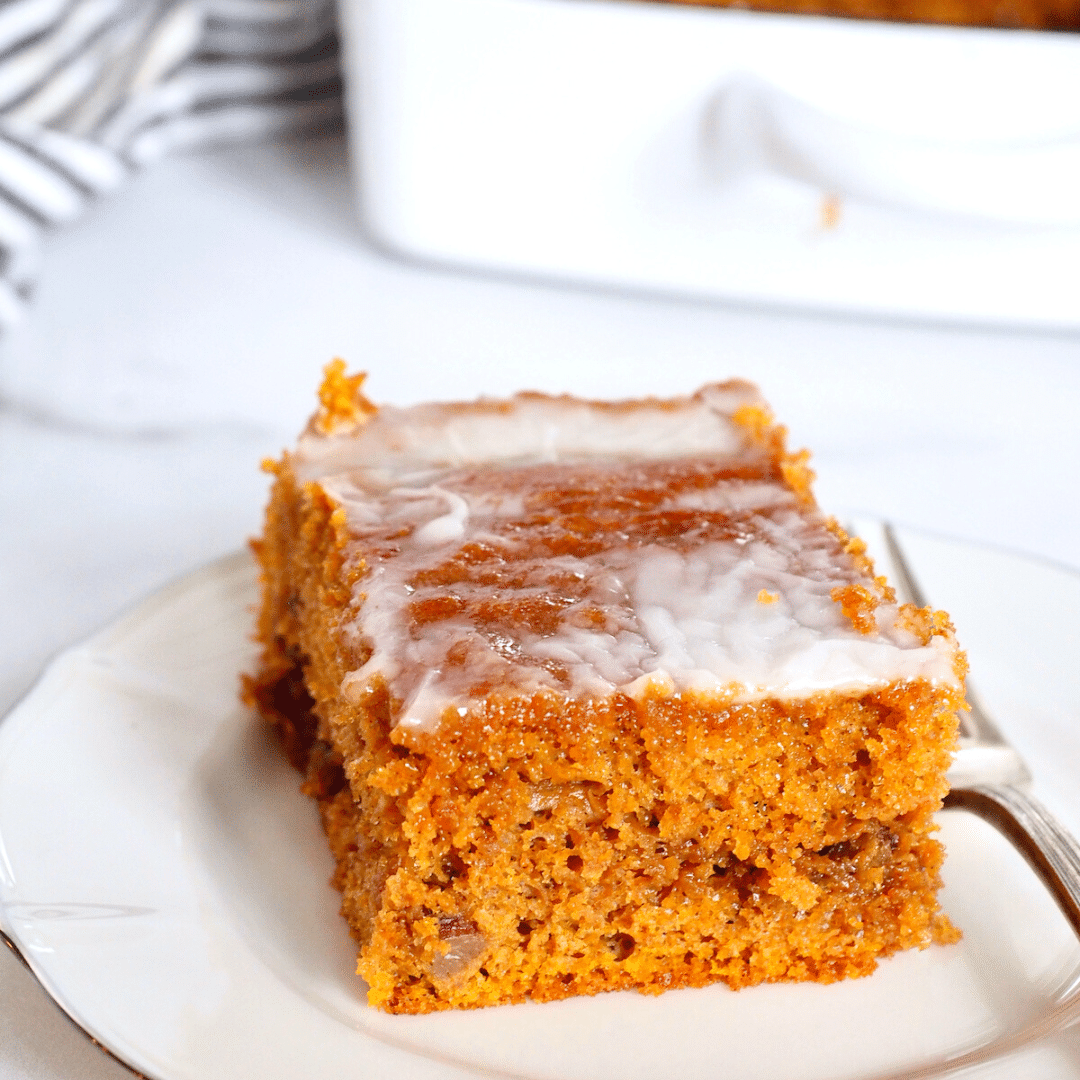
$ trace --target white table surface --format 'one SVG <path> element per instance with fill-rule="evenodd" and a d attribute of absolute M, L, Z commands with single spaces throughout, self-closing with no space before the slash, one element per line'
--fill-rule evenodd
<path fill-rule="evenodd" d="M 342 138 L 322 137 L 189 154 L 158 164 L 76 226 L 51 237 L 31 320 L 0 345 L 0 710 L 14 703 L 54 653 L 91 632 L 151 589 L 240 545 L 257 530 L 267 482 L 257 463 L 289 441 L 310 411 L 321 366 L 335 354 L 370 372 L 369 393 L 377 400 L 400 402 L 530 387 L 600 395 L 683 392 L 711 379 L 740 375 L 760 383 L 796 444 L 814 449 L 819 501 L 830 511 L 856 510 L 971 540 L 1010 547 L 1080 569 L 1080 336 L 877 322 L 576 289 L 569 286 L 468 275 L 395 261 L 366 244 L 354 217 Z M 55 1008 L 14 956 L 0 949 L 0 1078 L 124 1077 L 130 1074 L 95 1047 Z"/>

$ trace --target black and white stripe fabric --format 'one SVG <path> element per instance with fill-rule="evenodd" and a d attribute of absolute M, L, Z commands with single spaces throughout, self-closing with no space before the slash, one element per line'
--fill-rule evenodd
<path fill-rule="evenodd" d="M 94 198 L 116 189 L 131 172 L 176 147 L 219 140 L 257 137 L 337 122 L 342 113 L 334 0 L 0 0 L 0 331 L 20 322 L 36 276 L 43 232 L 78 216 Z"/>

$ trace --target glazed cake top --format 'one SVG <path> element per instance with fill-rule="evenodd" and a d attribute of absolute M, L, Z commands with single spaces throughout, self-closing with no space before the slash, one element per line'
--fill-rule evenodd
<path fill-rule="evenodd" d="M 425 729 L 491 691 L 551 689 L 573 698 L 684 694 L 717 695 L 728 701 L 800 697 L 820 691 L 856 692 L 915 677 L 956 686 L 956 646 L 949 634 L 917 630 L 813 504 L 802 459 L 789 457 L 755 387 L 735 382 L 705 387 L 690 398 L 604 404 L 531 394 L 506 401 L 375 409 L 360 396 L 358 410 L 322 410 L 289 460 L 300 482 L 316 481 L 345 514 L 351 561 L 362 569 L 344 631 L 366 662 L 346 677 L 343 692 L 354 696 L 380 676 L 389 686 L 398 724 Z"/>

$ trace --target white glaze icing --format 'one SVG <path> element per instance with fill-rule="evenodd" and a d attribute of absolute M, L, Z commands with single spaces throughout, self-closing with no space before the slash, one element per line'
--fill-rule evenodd
<path fill-rule="evenodd" d="M 306 435 L 294 466 L 301 477 L 315 480 L 344 508 L 355 542 L 352 558 L 365 558 L 367 571 L 358 582 L 355 615 L 345 628 L 355 644 L 372 650 L 367 663 L 346 677 L 342 691 L 353 696 L 381 675 L 400 704 L 396 723 L 421 728 L 433 726 L 448 708 L 467 710 L 471 688 L 485 682 L 532 692 L 545 687 L 576 697 L 684 693 L 715 694 L 734 701 L 798 698 L 822 690 L 856 693 L 892 682 L 919 677 L 953 686 L 955 645 L 939 636 L 924 645 L 897 624 L 897 607 L 883 604 L 876 609 L 877 633 L 859 633 L 829 594 L 837 587 L 864 580 L 813 509 L 805 507 L 783 483 L 768 479 L 723 479 L 704 487 L 661 492 L 654 513 L 689 511 L 738 523 L 734 531 L 705 532 L 700 540 L 612 534 L 600 550 L 532 557 L 533 538 L 519 527 L 528 516 L 529 463 L 556 461 L 618 469 L 628 466 L 641 421 L 642 458 L 653 461 L 696 454 L 711 463 L 748 454 L 744 433 L 728 416 L 739 403 L 758 400 L 750 388 L 709 390 L 674 407 L 649 404 L 619 411 L 556 399 L 520 398 L 507 405 L 384 410 L 352 437 Z M 468 574 L 448 584 L 423 580 L 424 572 L 457 556 L 464 545 L 479 545 L 483 572 L 510 574 L 512 601 L 539 611 L 540 629 L 526 620 L 473 619 L 476 606 L 501 593 Z M 431 621 L 413 622 L 409 607 L 421 601 L 450 602 L 450 611 Z M 453 649 L 469 658 L 463 666 L 450 660 Z M 491 484 L 490 461 L 503 479 Z"/>
<path fill-rule="evenodd" d="M 504 401 L 484 401 L 467 405 L 427 404 L 405 408 L 382 406 L 374 418 L 354 429 L 324 436 L 312 427 L 300 438 L 292 463 L 298 479 L 305 481 L 358 469 L 386 483 L 410 473 L 477 463 L 559 460 L 617 456 L 663 458 L 704 451 L 733 452 L 742 445 L 742 434 L 729 418 L 741 404 L 765 404 L 756 388 L 747 383 L 735 382 L 706 387 L 693 396 L 675 401 L 642 401 L 623 406 L 531 394 Z"/>

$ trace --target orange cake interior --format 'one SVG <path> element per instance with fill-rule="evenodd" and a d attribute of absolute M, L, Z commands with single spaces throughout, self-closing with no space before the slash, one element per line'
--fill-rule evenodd
<path fill-rule="evenodd" d="M 321 390 L 322 406 L 294 449 L 277 462 L 264 535 L 254 546 L 262 569 L 261 664 L 246 693 L 277 729 L 318 808 L 338 867 L 335 877 L 372 1005 L 406 1014 L 634 988 L 649 993 L 722 981 L 735 988 L 777 980 L 830 981 L 868 974 L 881 956 L 958 936 L 937 904 L 942 848 L 932 836 L 963 703 L 964 660 L 944 614 L 900 605 L 863 552 L 813 501 L 805 455 L 791 455 L 757 390 L 741 381 L 712 385 L 687 398 L 606 403 L 526 393 L 504 401 L 375 408 L 335 361 Z"/>

